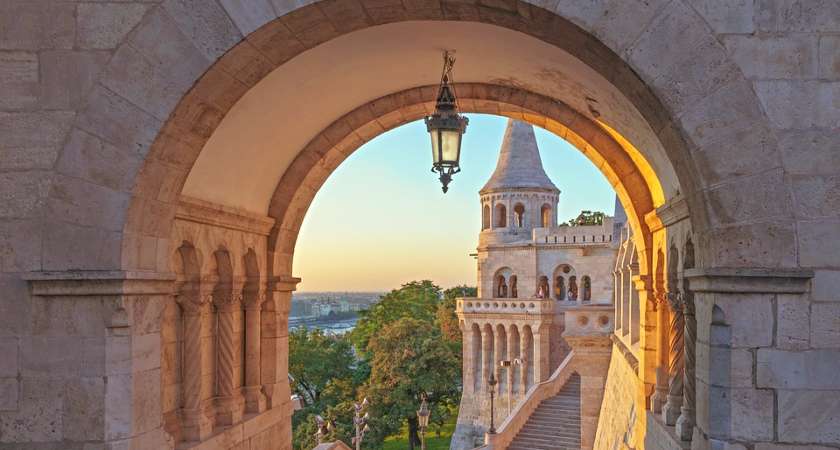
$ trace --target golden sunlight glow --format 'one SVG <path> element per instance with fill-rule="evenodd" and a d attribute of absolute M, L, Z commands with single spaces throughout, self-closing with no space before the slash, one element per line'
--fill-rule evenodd
<path fill-rule="evenodd" d="M 664 193 L 658 178 L 652 167 L 640 152 L 626 139 L 620 134 L 604 123 L 596 119 L 595 120 L 604 130 L 608 132 L 625 151 L 633 161 L 646 181 L 655 207 L 659 207 L 665 203 Z"/>

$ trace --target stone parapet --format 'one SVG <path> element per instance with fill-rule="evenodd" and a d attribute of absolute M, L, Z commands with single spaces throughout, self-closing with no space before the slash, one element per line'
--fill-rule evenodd
<path fill-rule="evenodd" d="M 512 315 L 532 315 L 555 314 L 561 310 L 555 306 L 558 302 L 550 298 L 524 298 L 520 299 L 514 298 L 460 298 L 456 300 L 456 313 L 465 314 L 472 314 L 493 315 L 497 314 Z"/>

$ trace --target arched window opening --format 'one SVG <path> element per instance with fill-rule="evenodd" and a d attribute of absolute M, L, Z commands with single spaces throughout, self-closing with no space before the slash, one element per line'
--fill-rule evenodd
<path fill-rule="evenodd" d="M 591 301 L 591 280 L 589 276 L 584 276 L 583 279 L 583 301 Z"/>
<path fill-rule="evenodd" d="M 490 228 L 490 209 L 489 205 L 484 205 L 483 209 L 482 226 L 482 230 L 485 230 Z"/>
<path fill-rule="evenodd" d="M 499 277 L 498 284 L 497 294 L 496 297 L 499 298 L 507 298 L 508 290 L 508 288 L 506 282 L 505 277 L 500 275 Z"/>
<path fill-rule="evenodd" d="M 495 207 L 495 228 L 502 228 L 506 227 L 506 209 L 505 205 L 501 204 L 497 204 Z"/>
<path fill-rule="evenodd" d="M 515 227 L 525 227 L 525 208 L 523 204 L 518 204 L 514 206 L 514 213 Z"/>
<path fill-rule="evenodd" d="M 549 281 L 547 276 L 541 276 L 539 281 L 538 294 L 539 298 L 550 298 L 550 290 Z"/>
<path fill-rule="evenodd" d="M 578 298 L 578 288 L 576 276 L 571 276 L 569 279 L 569 283 L 567 292 L 569 301 L 576 301 Z"/>
<path fill-rule="evenodd" d="M 551 217 L 552 213 L 552 207 L 548 204 L 544 204 L 541 208 L 541 227 L 551 227 L 553 222 Z"/>
<path fill-rule="evenodd" d="M 557 276 L 555 282 L 555 300 L 565 300 L 566 296 L 565 285 L 565 281 L 563 276 Z"/>
<path fill-rule="evenodd" d="M 510 280 L 510 298 L 518 298 L 518 288 L 517 284 L 518 280 L 516 276 L 515 275 L 510 277 L 509 282 Z"/>

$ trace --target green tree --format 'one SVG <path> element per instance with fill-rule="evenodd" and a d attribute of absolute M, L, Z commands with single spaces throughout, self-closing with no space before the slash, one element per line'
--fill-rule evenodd
<path fill-rule="evenodd" d="M 379 301 L 366 310 L 359 312 L 360 319 L 357 321 L 355 329 L 351 332 L 349 337 L 362 359 L 368 359 L 367 350 L 371 337 L 380 331 L 384 325 L 394 323 L 400 319 L 406 317 L 433 322 L 439 305 L 441 301 L 441 289 L 429 280 L 409 282 L 381 297 Z"/>
<path fill-rule="evenodd" d="M 327 336 L 322 330 L 316 329 L 309 331 L 305 326 L 298 326 L 289 333 L 289 373 L 295 381 L 292 387 L 293 391 L 299 395 L 310 405 L 319 405 L 323 400 L 327 400 L 327 404 L 334 404 L 346 399 L 348 384 L 354 377 L 355 360 L 350 342 L 344 338 Z"/>
<path fill-rule="evenodd" d="M 603 225 L 603 218 L 606 216 L 605 213 L 597 211 L 584 210 L 575 218 L 571 219 L 567 222 L 560 225 L 561 226 L 582 226 Z"/>
<path fill-rule="evenodd" d="M 477 296 L 477 288 L 464 286 L 456 286 L 445 290 L 443 294 L 443 300 L 439 305 L 435 319 L 435 324 L 440 328 L 442 337 L 444 341 L 450 343 L 457 357 L 461 359 L 462 349 L 462 336 L 457 317 L 455 313 L 456 305 L 456 298 L 461 297 L 473 297 Z"/>
<path fill-rule="evenodd" d="M 446 420 L 449 409 L 461 399 L 457 387 L 461 377 L 461 363 L 450 344 L 443 340 L 439 329 L 432 321 L 403 317 L 393 323 L 385 325 L 370 340 L 367 350 L 372 356 L 370 361 L 371 371 L 370 378 L 361 389 L 368 394 L 372 402 L 371 413 L 374 418 L 371 438 L 380 441 L 398 431 L 405 421 L 408 425 L 410 449 L 419 442 L 418 427 L 416 411 L 419 407 L 421 395 L 428 393 L 427 402 L 432 413 L 429 422 L 441 424 Z"/>

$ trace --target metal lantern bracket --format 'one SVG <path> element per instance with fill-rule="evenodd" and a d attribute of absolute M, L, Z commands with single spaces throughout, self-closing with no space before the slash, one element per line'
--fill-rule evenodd
<path fill-rule="evenodd" d="M 465 132 L 468 124 L 468 118 L 461 116 L 459 110 L 452 72 L 454 61 L 454 51 L 448 51 L 443 53 L 444 63 L 434 114 L 424 119 L 432 140 L 433 165 L 432 172 L 439 172 L 444 194 L 448 191 L 448 185 L 451 181 L 453 175 L 461 171 L 459 164 L 462 136 Z"/>

